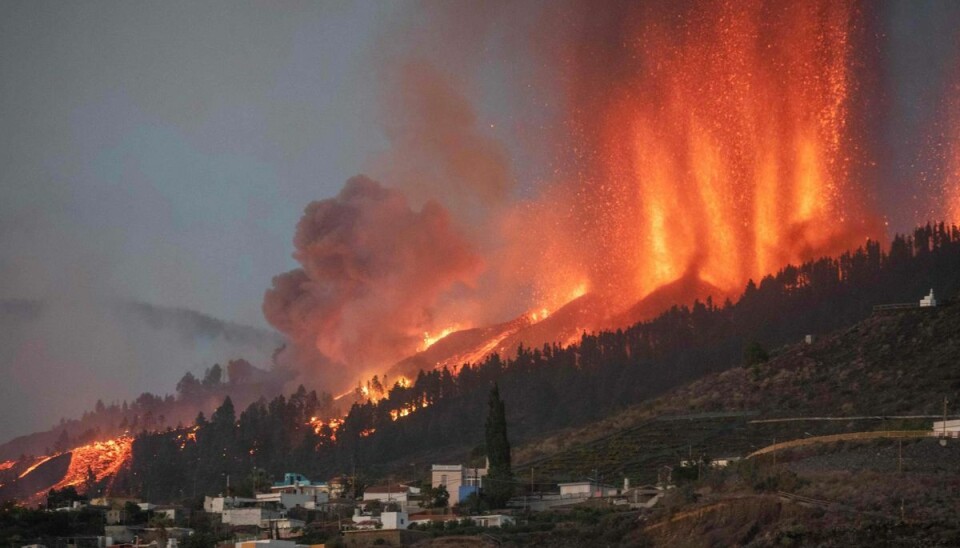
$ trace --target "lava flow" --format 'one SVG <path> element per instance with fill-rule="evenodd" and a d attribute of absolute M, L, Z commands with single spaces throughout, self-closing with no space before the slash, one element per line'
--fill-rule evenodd
<path fill-rule="evenodd" d="M 124 435 L 114 439 L 95 442 L 75 448 L 71 452 L 71 460 L 66 474 L 53 488 L 60 489 L 69 486 L 78 486 L 86 482 L 91 474 L 97 481 L 114 477 L 117 473 L 130 459 L 133 441 L 132 437 Z"/>

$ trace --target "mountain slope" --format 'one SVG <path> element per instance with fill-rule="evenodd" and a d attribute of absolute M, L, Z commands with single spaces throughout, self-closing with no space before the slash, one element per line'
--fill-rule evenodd
<path fill-rule="evenodd" d="M 46 302 L 21 300 L 0 302 L 0 376 L 11 381 L 0 385 L 0 412 L 5 417 L 0 423 L 0 443 L 21 434 L 46 431 L 62 417 L 77 417 L 93 408 L 98 399 L 107 404 L 124 400 L 131 401 L 142 393 L 171 390 L 187 370 L 198 374 L 215 363 L 225 364 L 230 359 L 244 358 L 257 365 L 268 364 L 272 353 L 283 341 L 273 332 L 223 321 L 194 311 L 127 302 Z M 23 447 L 16 453 L 39 454 L 54 443 L 57 432 L 45 441 Z M 0 455 L 6 452 L 0 445 Z"/>
<path fill-rule="evenodd" d="M 689 451 L 705 451 L 712 456 L 741 456 L 772 442 L 828 433 L 903 428 L 928 428 L 930 423 L 943 413 L 943 398 L 956 403 L 960 385 L 960 304 L 951 302 L 939 307 L 876 314 L 861 322 L 817 339 L 813 344 L 797 343 L 777 350 L 770 361 L 750 367 L 736 367 L 689 383 L 663 396 L 584 427 L 563 432 L 520 447 L 515 455 L 521 470 L 534 466 L 540 474 L 575 475 L 597 468 L 609 475 L 634 474 L 648 480 L 655 475 L 657 465 L 675 463 Z M 851 417 L 841 421 L 750 422 L 763 419 L 810 417 Z M 928 420 L 856 419 L 860 417 L 929 415 Z M 951 418 L 960 410 L 958 404 L 948 404 Z"/>

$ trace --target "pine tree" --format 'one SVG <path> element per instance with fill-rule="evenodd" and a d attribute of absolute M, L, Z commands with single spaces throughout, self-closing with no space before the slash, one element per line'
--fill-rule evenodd
<path fill-rule="evenodd" d="M 513 494 L 514 488 L 511 464 L 510 446 L 508 441 L 506 419 L 504 402 L 500 397 L 498 386 L 495 382 L 489 395 L 488 414 L 485 431 L 486 445 L 489 462 L 489 472 L 484 481 L 484 492 L 492 507 L 504 507 Z"/>

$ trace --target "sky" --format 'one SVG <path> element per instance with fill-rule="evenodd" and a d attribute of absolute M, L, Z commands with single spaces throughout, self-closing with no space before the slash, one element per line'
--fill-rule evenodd
<path fill-rule="evenodd" d="M 0 298 L 41 298 L 85 292 L 195 309 L 214 316 L 256 326 L 266 326 L 259 305 L 272 276 L 292 266 L 292 229 L 307 203 L 333 194 L 385 145 L 374 119 L 377 38 L 396 5 L 378 2 L 311 3 L 161 2 L 0 2 L 0 214 Z"/>

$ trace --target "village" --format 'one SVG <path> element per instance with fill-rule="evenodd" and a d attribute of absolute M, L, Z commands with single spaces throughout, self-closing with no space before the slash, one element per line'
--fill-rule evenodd
<path fill-rule="evenodd" d="M 323 545 L 302 543 L 298 540 L 309 530 L 321 530 L 341 535 L 344 546 L 362 546 L 379 544 L 406 545 L 425 537 L 425 529 L 464 526 L 486 529 L 515 525 L 519 513 L 559 510 L 587 503 L 645 510 L 653 508 L 673 485 L 668 473 L 661 484 L 631 487 L 629 479 L 624 478 L 622 486 L 614 486 L 592 479 L 554 484 L 550 489 L 514 497 L 505 509 L 479 514 L 471 512 L 471 504 L 483 489 L 488 469 L 438 463 L 432 466 L 429 488 L 409 483 L 391 483 L 366 487 L 359 498 L 348 492 L 350 478 L 340 477 L 318 483 L 298 473 L 286 473 L 282 479 L 250 498 L 223 493 L 204 497 L 202 511 L 174 505 L 159 505 L 133 498 L 117 497 L 99 497 L 47 509 L 52 512 L 96 511 L 103 514 L 104 536 L 57 539 L 67 546 L 179 548 L 195 534 L 195 524 L 200 522 L 231 534 L 235 541 L 218 544 L 222 547 L 251 548 L 261 547 L 292 548 Z M 711 466 L 725 466 L 729 461 L 712 461 Z M 698 466 L 695 462 L 683 461 L 680 466 Z M 24 548 L 37 548 L 41 545 L 25 545 Z"/>

